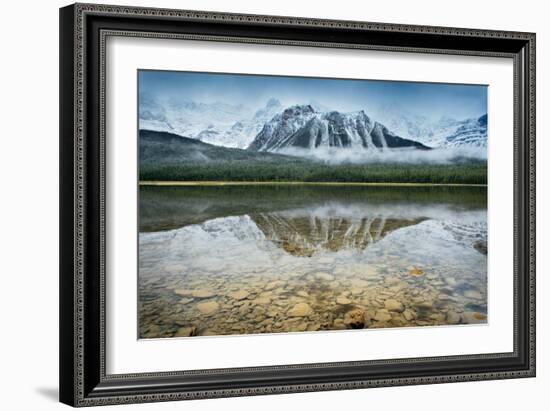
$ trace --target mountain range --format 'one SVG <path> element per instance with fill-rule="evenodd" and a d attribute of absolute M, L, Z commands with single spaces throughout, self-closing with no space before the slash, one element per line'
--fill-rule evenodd
<path fill-rule="evenodd" d="M 314 102 L 284 107 L 279 100 L 272 98 L 260 109 L 252 109 L 241 104 L 235 105 L 217 102 L 211 103 L 199 103 L 188 100 L 158 100 L 147 94 L 140 94 L 139 129 L 166 132 L 194 139 L 217 146 L 245 149 L 262 152 L 283 152 L 298 149 L 346 148 L 379 149 L 404 148 L 426 150 L 433 148 L 459 148 L 464 147 L 484 150 L 487 146 L 487 115 L 460 120 L 444 117 L 436 121 L 431 121 L 426 117 L 410 114 L 398 109 L 378 111 L 376 120 L 363 110 L 348 113 L 332 110 Z"/>
<path fill-rule="evenodd" d="M 395 133 L 401 136 L 420 142 L 425 145 L 434 148 L 444 148 L 464 146 L 483 148 L 487 148 L 487 113 L 479 117 L 468 118 L 460 120 L 450 117 L 444 116 L 436 120 L 432 120 L 426 116 L 414 114 L 396 104 L 392 106 L 386 105 L 377 109 L 374 114 L 377 119 Z M 469 135 L 468 139 L 459 138 L 459 136 L 465 136 L 465 134 Z"/>
<path fill-rule="evenodd" d="M 256 110 L 251 109 L 242 105 L 233 105 L 219 102 L 211 103 L 197 103 L 186 100 L 181 101 L 172 99 L 161 101 L 156 100 L 149 95 L 140 95 L 139 116 L 139 129 L 168 132 L 195 139 L 208 143 L 226 147 L 239 148 L 246 148 L 261 130 L 265 123 L 271 119 L 278 113 L 284 109 L 277 99 L 270 99 L 264 106 Z"/>

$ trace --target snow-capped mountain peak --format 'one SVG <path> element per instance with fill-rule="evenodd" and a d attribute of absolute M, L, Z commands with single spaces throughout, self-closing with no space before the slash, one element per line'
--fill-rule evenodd
<path fill-rule="evenodd" d="M 235 105 L 221 102 L 207 103 L 195 102 L 184 99 L 177 99 L 157 100 L 146 94 L 140 95 L 139 121 L 140 129 L 146 129 L 156 131 L 165 131 L 178 134 L 186 137 L 195 138 L 208 143 L 229 147 L 246 148 L 262 128 L 267 121 L 282 110 L 282 104 L 276 99 L 272 98 L 268 100 L 264 106 L 257 109 L 246 107 L 241 104 Z"/>
<path fill-rule="evenodd" d="M 402 138 L 389 131 L 385 126 L 371 119 L 363 110 L 349 113 L 342 113 L 338 111 L 318 112 L 310 104 L 291 106 L 267 122 L 248 148 L 255 151 L 277 151 L 290 148 L 311 149 L 335 147 L 345 148 L 378 149 L 405 147 L 426 149 L 428 148 L 415 141 Z"/>
<path fill-rule="evenodd" d="M 445 147 L 460 147 L 464 146 L 475 147 L 479 147 L 483 148 L 487 147 L 487 114 L 486 114 L 476 119 L 469 119 L 461 122 L 454 132 L 446 137 L 445 142 Z"/>
<path fill-rule="evenodd" d="M 443 115 L 438 120 L 433 120 L 425 116 L 413 113 L 412 113 L 397 103 L 393 104 L 387 104 L 379 107 L 375 113 L 378 120 L 384 124 L 391 130 L 400 136 L 418 141 L 427 146 L 434 148 L 439 148 L 463 146 L 486 147 L 487 143 L 487 127 L 481 124 L 475 131 L 474 129 L 479 117 L 464 119 L 460 120 L 448 115 Z M 453 136 L 458 133 L 461 127 L 470 127 L 470 135 L 468 139 L 461 139 Z M 487 115 L 484 114 L 485 121 L 486 124 Z"/>

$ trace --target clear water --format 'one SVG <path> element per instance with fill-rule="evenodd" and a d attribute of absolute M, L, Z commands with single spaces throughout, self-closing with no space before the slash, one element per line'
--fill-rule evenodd
<path fill-rule="evenodd" d="M 382 187 L 275 185 L 267 186 L 140 187 L 139 281 L 139 336 L 146 338 L 333 330 L 353 328 L 409 327 L 441 325 L 455 325 L 487 322 L 487 226 L 486 189 L 477 187 L 387 188 Z"/>

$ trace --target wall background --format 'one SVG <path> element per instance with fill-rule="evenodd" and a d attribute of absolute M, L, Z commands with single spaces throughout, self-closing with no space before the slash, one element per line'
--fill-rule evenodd
<path fill-rule="evenodd" d="M 66 407 L 57 403 L 58 291 L 58 8 L 69 3 L 57 0 L 43 1 L 30 0 L 23 2 L 11 2 L 3 5 L 1 31 L 2 58 L 0 81 L 1 138 L 0 143 L 0 173 L 2 192 L 0 204 L 0 270 L 2 281 L 0 288 L 0 377 L 2 389 L 0 404 L 6 410 L 30 409 L 39 410 L 62 409 Z M 549 302 L 545 297 L 550 288 L 546 273 L 550 268 L 550 240 L 544 229 L 550 228 L 549 217 L 544 212 L 550 205 L 550 192 L 543 176 L 550 174 L 550 163 L 544 158 L 550 149 L 547 137 L 550 130 L 544 114 L 550 111 L 549 81 L 546 75 L 550 68 L 550 33 L 543 2 L 525 0 L 520 3 L 506 0 L 443 2 L 429 0 L 378 2 L 356 2 L 349 0 L 334 2 L 302 2 L 282 0 L 261 3 L 250 0 L 184 0 L 133 0 L 123 1 L 109 0 L 114 4 L 121 4 L 325 18 L 528 31 L 537 32 L 538 194 L 537 198 L 538 264 L 538 378 L 530 379 L 314 393 L 126 406 L 106 409 L 139 409 L 166 410 L 185 407 L 190 410 L 240 409 L 245 410 L 264 410 L 308 408 L 325 410 L 352 407 L 388 410 L 407 408 L 413 410 L 517 409 L 529 404 L 535 408 L 547 398 L 544 388 L 550 387 L 548 344 L 550 327 L 547 320 Z"/>

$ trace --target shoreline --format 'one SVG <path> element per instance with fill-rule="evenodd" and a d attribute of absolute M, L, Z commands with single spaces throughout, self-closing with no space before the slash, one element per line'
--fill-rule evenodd
<path fill-rule="evenodd" d="M 403 182 L 397 183 L 385 182 L 311 182 L 289 181 L 139 181 L 139 186 L 233 186 L 278 185 L 298 185 L 321 186 L 360 186 L 400 187 L 487 187 L 487 184 L 459 183 L 407 183 Z"/>

